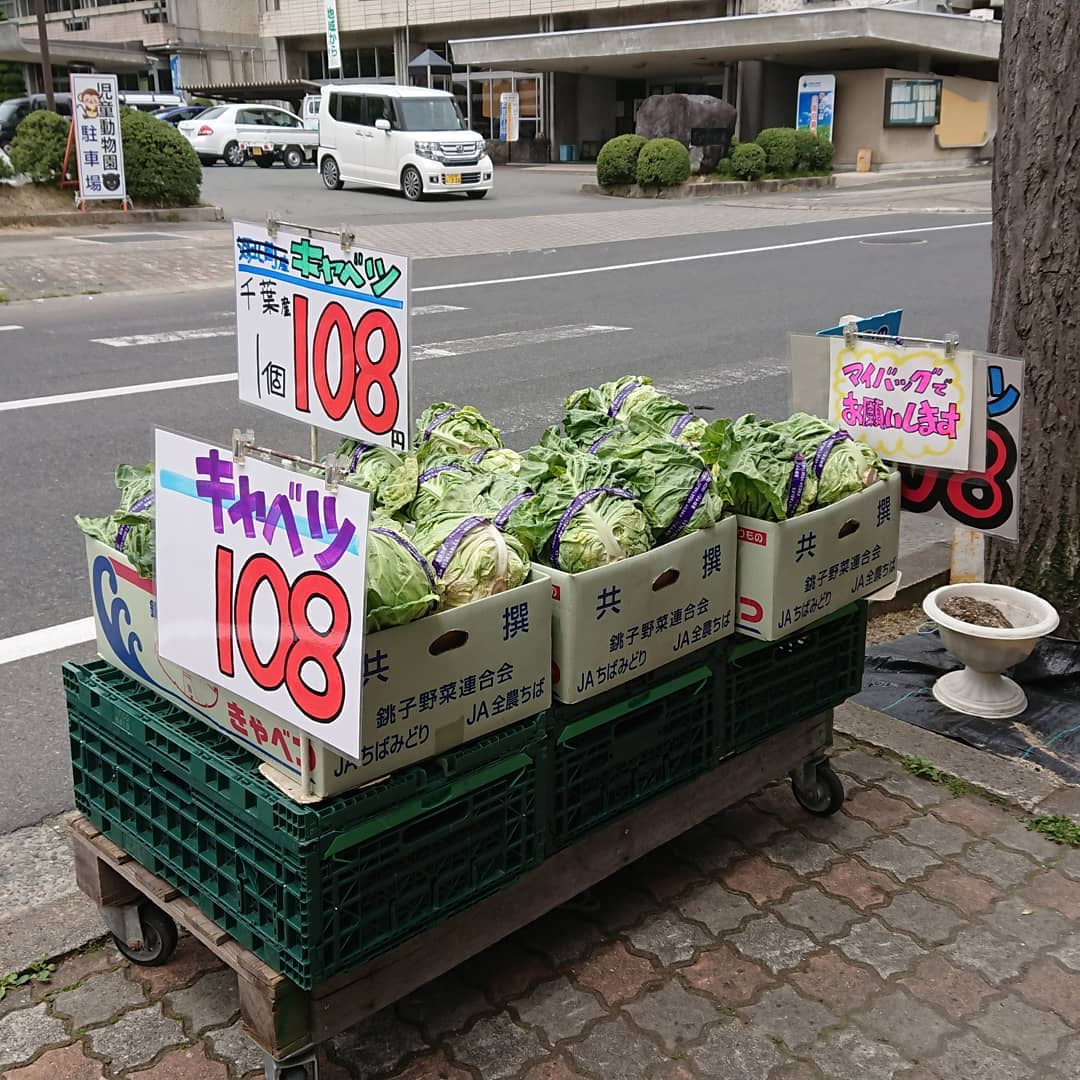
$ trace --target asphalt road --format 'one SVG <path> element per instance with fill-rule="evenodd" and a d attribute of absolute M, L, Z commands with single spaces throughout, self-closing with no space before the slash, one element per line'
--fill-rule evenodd
<path fill-rule="evenodd" d="M 966 344 L 984 345 L 990 287 L 989 232 L 967 217 L 892 215 L 852 223 L 835 222 L 518 254 L 418 261 L 414 266 L 414 305 L 447 307 L 414 316 L 414 345 L 440 344 L 457 355 L 417 359 L 413 373 L 415 403 L 443 400 L 474 403 L 502 428 L 509 444 L 524 447 L 559 418 L 567 391 L 629 372 L 649 374 L 707 415 L 780 414 L 788 411 L 787 333 L 812 332 L 848 311 L 864 313 L 902 305 L 908 333 L 958 331 Z M 111 474 L 117 462 L 144 463 L 150 458 L 155 425 L 227 443 L 234 426 L 252 426 L 260 442 L 301 449 L 306 433 L 266 412 L 238 405 L 234 382 L 97 398 L 96 391 L 235 371 L 231 289 L 204 289 L 197 292 L 122 294 L 5 305 L 0 323 L 22 328 L 0 332 L 0 457 L 7 465 L 7 527 L 0 532 L 3 604 L 0 608 L 0 654 L 6 639 L 83 618 L 90 613 L 81 535 L 71 520 L 75 513 L 104 514 L 116 506 Z M 5 734 L 6 783 L 0 785 L 0 833 L 70 806 L 66 724 L 58 667 L 66 659 L 89 659 L 94 647 L 82 644 L 0 665 L 0 724 Z M 835 235 L 940 227 L 904 243 L 853 240 L 802 247 L 789 246 Z M 125 347 L 96 340 L 161 334 L 174 339 Z M 36 399 L 89 392 L 86 400 L 41 402 Z M 519 334 L 519 340 L 484 341 L 497 334 Z M 210 170 L 240 177 L 252 170 Z M 180 337 L 196 329 L 216 336 Z M 750 248 L 771 250 L 721 257 Z M 481 338 L 458 348 L 446 344 Z"/>

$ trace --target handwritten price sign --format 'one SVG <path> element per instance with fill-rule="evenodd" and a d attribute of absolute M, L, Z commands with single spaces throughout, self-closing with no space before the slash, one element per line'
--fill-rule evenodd
<path fill-rule="evenodd" d="M 359 757 L 361 742 L 361 678 L 364 662 L 365 574 L 369 494 L 349 487 L 327 492 L 322 480 L 249 458 L 237 465 L 227 450 L 158 429 L 156 433 L 156 577 L 159 656 L 259 706 L 350 757 Z"/>
<path fill-rule="evenodd" d="M 234 229 L 240 400 L 340 434 L 399 450 L 407 450 L 411 429 L 408 376 L 408 264 L 406 259 L 357 246 L 344 250 L 339 243 L 278 230 L 272 238 L 263 226 L 236 222 Z"/>
<path fill-rule="evenodd" d="M 973 353 L 959 350 L 948 356 L 943 349 L 860 342 L 848 349 L 843 338 L 830 338 L 829 420 L 873 447 L 883 457 L 894 462 L 950 469 L 967 469 L 970 461 Z"/>

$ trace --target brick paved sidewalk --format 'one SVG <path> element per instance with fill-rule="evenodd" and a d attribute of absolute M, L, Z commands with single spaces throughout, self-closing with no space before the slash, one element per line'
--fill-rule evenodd
<path fill-rule="evenodd" d="M 770 787 L 351 1031 L 323 1049 L 323 1076 L 428 1080 L 688 1080 L 713 1076 L 725 1080 L 1073 1080 L 1080 1075 L 1080 852 L 1051 844 L 1023 827 L 1020 813 L 909 776 L 894 760 L 848 746 L 834 758 L 850 794 L 845 810 L 832 819 L 812 819 L 797 807 L 786 784 Z M 240 1028 L 234 980 L 202 948 L 187 938 L 169 967 L 131 967 L 110 947 L 62 962 L 49 984 L 21 989 L 0 1002 L 0 1070 L 5 1080 L 224 1080 L 260 1076 L 258 1054 Z"/>

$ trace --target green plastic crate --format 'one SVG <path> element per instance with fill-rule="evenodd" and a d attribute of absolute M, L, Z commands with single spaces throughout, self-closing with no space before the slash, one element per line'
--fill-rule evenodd
<path fill-rule="evenodd" d="M 103 832 L 138 861 L 181 891 L 220 927 L 303 989 L 364 963 L 504 887 L 542 859 L 544 751 L 542 743 L 453 778 L 433 775 L 418 793 L 336 832 L 327 842 L 289 851 L 252 828 L 252 819 L 204 795 L 182 775 L 139 752 L 102 722 L 73 710 L 69 715 L 76 806 Z"/>
<path fill-rule="evenodd" d="M 696 654 L 697 662 L 673 674 L 667 668 L 589 701 L 569 706 L 555 706 L 548 715 L 552 782 L 548 837 L 549 855 L 612 818 L 705 771 L 715 758 L 723 694 L 723 648 Z"/>
<path fill-rule="evenodd" d="M 729 648 L 726 659 L 727 690 L 720 755 L 742 752 L 771 735 L 799 721 L 831 709 L 858 692 L 862 687 L 868 603 L 860 600 L 777 642 L 738 641 Z"/>
<path fill-rule="evenodd" d="M 434 775 L 457 775 L 533 745 L 544 731 L 542 714 L 467 744 L 469 754 L 456 756 L 448 766 L 433 758 L 428 769 L 415 765 L 367 786 L 345 792 L 319 804 L 299 805 L 259 773 L 259 761 L 250 752 L 100 659 L 87 665 L 64 664 L 63 676 L 69 709 L 91 719 L 172 774 L 184 777 L 191 788 L 228 810 L 242 814 L 263 837 L 294 852 L 312 843 L 324 851 L 339 831 L 360 820 L 400 802 L 422 790 Z"/>

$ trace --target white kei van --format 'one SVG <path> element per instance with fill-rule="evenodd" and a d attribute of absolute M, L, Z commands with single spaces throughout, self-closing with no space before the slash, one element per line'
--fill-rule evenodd
<path fill-rule="evenodd" d="M 484 138 L 469 130 L 452 94 L 442 91 L 389 84 L 339 85 L 323 85 L 320 99 L 318 166 L 326 188 L 339 191 L 346 182 L 399 189 L 409 201 L 417 201 L 426 194 L 463 192 L 471 199 L 483 198 L 493 187 L 493 164 L 486 152 Z"/>

